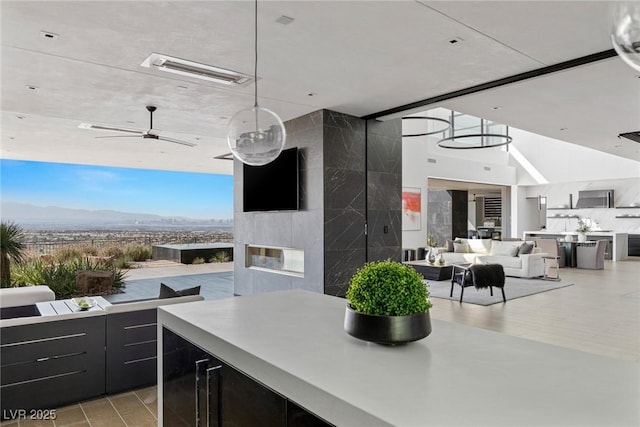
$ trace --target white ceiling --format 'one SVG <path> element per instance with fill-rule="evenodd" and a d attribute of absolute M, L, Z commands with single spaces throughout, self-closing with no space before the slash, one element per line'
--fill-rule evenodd
<path fill-rule="evenodd" d="M 139 65 L 153 51 L 253 75 L 253 2 L 241 1 L 4 1 L 0 2 L 1 28 L 1 158 L 231 174 L 232 162 L 212 158 L 228 152 L 225 124 L 236 111 L 253 105 L 253 86 L 231 88 L 143 68 Z M 608 11 L 612 2 L 583 1 L 439 2 L 393 1 L 259 1 L 259 103 L 288 120 L 322 108 L 362 116 L 505 77 L 610 49 Z M 640 144 L 615 137 L 621 132 L 640 131 L 640 75 L 618 57 L 443 102 L 439 106 L 500 122 L 529 131 L 640 161 Z M 158 106 L 153 125 L 168 137 L 189 140 L 199 145 L 193 148 L 142 138 L 95 139 L 108 133 L 79 129 L 80 122 L 146 129 L 148 124 L 147 104 Z M 295 19 L 289 26 L 275 22 L 282 14 Z M 42 37 L 42 30 L 60 35 L 54 39 Z"/>

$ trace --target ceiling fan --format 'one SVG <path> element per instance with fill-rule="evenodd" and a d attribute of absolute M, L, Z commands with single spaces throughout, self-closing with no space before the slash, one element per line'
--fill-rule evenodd
<path fill-rule="evenodd" d="M 97 125 L 86 123 L 79 124 L 79 128 L 120 132 L 124 132 L 133 134 L 135 135 L 123 135 L 101 136 L 95 138 L 141 137 L 145 139 L 152 139 L 166 141 L 192 147 L 198 146 L 196 144 L 189 142 L 166 137 L 160 135 L 158 130 L 153 129 L 153 113 L 156 111 L 157 107 L 150 105 L 145 107 L 150 114 L 150 124 L 148 130 L 143 130 L 102 125 Z"/>

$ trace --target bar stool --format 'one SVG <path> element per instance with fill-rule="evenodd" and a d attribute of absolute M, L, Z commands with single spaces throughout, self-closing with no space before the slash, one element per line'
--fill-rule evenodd
<path fill-rule="evenodd" d="M 542 279 L 547 280 L 558 281 L 560 280 L 559 273 L 560 261 L 561 257 L 558 248 L 558 242 L 554 239 L 537 239 L 535 242 L 536 246 L 546 255 L 542 255 L 544 266 L 544 273 Z M 555 274 L 551 276 L 551 270 L 555 270 Z M 551 262 L 552 259 L 556 262 Z"/>
<path fill-rule="evenodd" d="M 544 274 L 542 278 L 544 280 L 556 281 L 560 281 L 559 272 L 560 256 L 543 255 L 542 257 L 544 266 Z M 556 261 L 554 263 L 550 263 L 547 270 L 547 261 L 554 260 Z M 555 270 L 555 274 L 551 275 L 552 270 Z"/>

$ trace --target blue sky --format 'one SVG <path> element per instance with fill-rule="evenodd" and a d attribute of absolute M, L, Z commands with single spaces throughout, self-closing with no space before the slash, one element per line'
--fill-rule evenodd
<path fill-rule="evenodd" d="M 8 160 L 0 159 L 1 191 L 2 200 L 34 204 L 40 206 L 54 206 L 94 210 L 107 209 L 128 212 L 156 214 L 166 216 L 183 216 L 200 219 L 225 219 L 233 217 L 233 177 L 229 175 L 221 175 L 107 167 L 54 163 Z"/>

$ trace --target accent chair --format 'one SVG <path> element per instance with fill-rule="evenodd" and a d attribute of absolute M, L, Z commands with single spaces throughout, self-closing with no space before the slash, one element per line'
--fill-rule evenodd
<path fill-rule="evenodd" d="M 579 246 L 576 248 L 577 258 L 577 268 L 588 269 L 604 269 L 604 258 L 607 245 L 607 241 L 603 240 L 598 240 L 594 246 Z"/>

